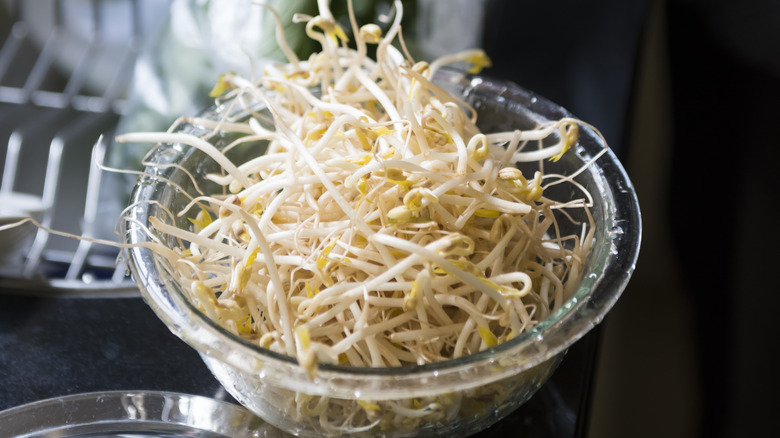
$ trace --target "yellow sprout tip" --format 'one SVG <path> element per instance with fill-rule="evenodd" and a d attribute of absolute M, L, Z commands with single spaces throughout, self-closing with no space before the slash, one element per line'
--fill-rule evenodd
<path fill-rule="evenodd" d="M 484 68 L 492 66 L 492 62 L 484 52 L 480 51 L 473 55 L 469 56 L 466 61 L 470 65 L 466 71 L 471 74 L 476 74 L 481 72 Z"/>
<path fill-rule="evenodd" d="M 305 282 L 305 287 L 306 293 L 308 298 L 313 298 L 315 294 L 309 282 Z"/>
<path fill-rule="evenodd" d="M 252 265 L 256 259 L 258 254 L 259 248 L 255 248 L 250 254 L 246 261 L 245 266 L 248 267 Z"/>
<path fill-rule="evenodd" d="M 380 42 L 382 35 L 382 31 L 380 27 L 375 24 L 371 23 L 362 26 L 359 31 L 359 36 L 367 43 L 372 44 L 376 44 Z"/>
<path fill-rule="evenodd" d="M 226 79 L 233 74 L 220 74 L 217 81 L 215 85 L 209 93 L 209 97 L 217 97 L 221 95 L 228 90 L 232 88 L 232 84 Z"/>
<path fill-rule="evenodd" d="M 496 218 L 500 216 L 500 212 L 496 210 L 488 209 L 477 209 L 474 214 L 479 217 L 488 218 Z"/>
<path fill-rule="evenodd" d="M 297 328 L 296 331 L 301 348 L 305 351 L 310 348 L 310 333 L 307 327 L 302 325 Z"/>
<path fill-rule="evenodd" d="M 372 411 L 375 412 L 380 410 L 381 409 L 379 405 L 375 403 L 370 401 L 362 400 L 358 399 L 357 402 L 361 407 L 368 411 Z"/>
<path fill-rule="evenodd" d="M 488 348 L 496 346 L 498 343 L 496 336 L 492 333 L 488 327 L 482 326 L 478 326 L 478 332 L 480 336 Z"/>

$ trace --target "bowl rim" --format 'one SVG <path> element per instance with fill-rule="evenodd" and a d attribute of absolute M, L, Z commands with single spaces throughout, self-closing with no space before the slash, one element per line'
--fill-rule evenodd
<path fill-rule="evenodd" d="M 378 368 L 320 364 L 315 381 L 347 379 L 386 379 L 390 377 L 399 379 L 466 372 L 477 367 L 489 366 L 492 370 L 483 372 L 493 381 L 532 367 L 560 354 L 602 321 L 624 290 L 635 268 L 640 246 L 642 230 L 641 215 L 635 190 L 624 168 L 615 155 L 590 128 L 584 128 L 586 133 L 596 139 L 596 143 L 579 145 L 578 155 L 583 159 L 600 155 L 585 171 L 599 176 L 598 180 L 614 199 L 605 228 L 613 242 L 610 248 L 604 247 L 601 254 L 591 253 L 591 269 L 582 273 L 582 282 L 568 302 L 531 329 L 508 341 L 474 354 L 429 364 Z M 269 363 L 302 371 L 296 358 L 264 349 L 228 331 L 196 309 L 181 293 L 165 294 L 165 288 L 176 286 L 171 283 L 154 283 L 142 263 L 150 250 L 134 245 L 144 240 L 145 236 L 131 222 L 123 237 L 129 245 L 125 258 L 147 302 L 175 334 L 204 355 L 215 356 L 244 371 L 259 371 L 235 358 L 240 355 L 257 358 L 267 368 Z M 546 99 L 511 82 L 467 74 L 451 69 L 437 71 L 436 82 L 442 84 L 455 84 L 464 88 L 464 97 L 473 92 L 493 93 L 510 104 L 520 104 L 532 113 L 554 117 L 573 116 L 568 111 Z M 129 211 L 133 219 L 142 220 L 146 209 L 141 204 L 151 196 L 156 166 L 150 164 L 134 190 L 131 203 L 138 205 Z M 520 354 L 528 358 L 498 372 L 495 365 L 504 356 Z M 174 146 L 162 144 L 156 146 L 155 153 L 164 153 Z M 226 344 L 217 349 L 208 342 L 221 338 Z M 472 386 L 485 384 L 485 380 L 476 379 Z M 199 336 L 191 336 L 191 330 L 199 330 Z"/>
<path fill-rule="evenodd" d="M 95 436 L 99 433 L 114 435 L 145 432 L 193 433 L 204 432 L 219 434 L 246 434 L 254 428 L 268 427 L 254 414 L 237 404 L 200 395 L 169 391 L 129 390 L 111 390 L 68 394 L 35 401 L 0 411 L 0 424 L 4 432 L 19 436 Z M 186 415 L 192 410 L 196 410 L 200 415 Z M 211 414 L 208 418 L 204 413 Z"/>

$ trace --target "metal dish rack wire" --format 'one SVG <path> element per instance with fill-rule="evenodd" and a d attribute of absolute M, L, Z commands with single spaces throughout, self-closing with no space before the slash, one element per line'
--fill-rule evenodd
<path fill-rule="evenodd" d="M 88 237 L 100 237 L 100 230 L 113 227 L 116 218 L 106 217 L 101 207 L 101 191 L 110 176 L 99 170 L 95 163 L 101 162 L 120 117 L 124 112 L 134 64 L 141 47 L 144 33 L 140 22 L 142 1 L 127 0 L 122 2 L 55 0 L 30 2 L 18 1 L 0 1 L 0 163 L 3 191 L 15 191 L 37 195 L 43 198 L 45 209 L 40 222 L 46 227 Z M 136 285 L 130 278 L 116 248 L 68 238 L 38 230 L 22 270 L 0 273 L 0 290 L 45 294 L 96 295 L 109 294 L 119 296 L 138 293 Z M 116 13 L 107 21 L 105 7 L 116 8 L 119 2 L 125 13 L 120 14 L 130 32 L 124 42 L 107 41 L 105 34 L 117 19 Z M 74 28 L 68 20 L 74 13 L 73 6 L 82 8 L 78 13 L 87 15 L 87 21 L 76 30 L 83 31 L 80 38 L 73 38 Z M 102 83 L 96 86 L 94 73 L 113 69 L 100 78 Z M 38 9 L 30 12 L 33 3 Z"/>

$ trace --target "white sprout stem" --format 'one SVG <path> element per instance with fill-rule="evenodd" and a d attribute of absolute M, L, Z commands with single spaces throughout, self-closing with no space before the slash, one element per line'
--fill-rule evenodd
<path fill-rule="evenodd" d="M 221 167 L 238 181 L 242 186 L 247 187 L 251 185 L 251 181 L 246 178 L 233 163 L 229 160 L 214 146 L 210 143 L 193 135 L 181 133 L 167 133 L 145 132 L 133 133 L 123 134 L 116 137 L 116 141 L 120 143 L 136 142 L 151 143 L 179 143 L 188 145 L 196 148 L 200 150 L 216 161 Z"/>
<path fill-rule="evenodd" d="M 489 296 L 501 306 L 506 308 L 507 302 L 506 298 L 497 291 L 471 274 L 461 269 L 437 253 L 430 245 L 425 247 L 411 243 L 406 240 L 384 234 L 377 233 L 372 236 L 371 240 L 382 244 L 403 250 L 411 254 L 415 254 L 438 265 L 465 283 Z"/>
<path fill-rule="evenodd" d="M 278 265 L 268 243 L 265 239 L 257 224 L 249 213 L 235 205 L 226 202 L 222 202 L 222 207 L 228 209 L 234 213 L 239 214 L 248 226 L 252 238 L 251 247 L 252 243 L 256 244 L 264 258 L 266 268 L 268 271 L 271 281 L 269 286 L 273 286 L 277 301 L 276 305 L 279 310 L 285 337 L 288 341 L 286 348 L 288 355 L 294 355 L 295 348 L 292 342 L 293 336 L 292 323 L 282 281 L 279 275 Z"/>
<path fill-rule="evenodd" d="M 338 304 L 325 312 L 318 315 L 309 322 L 314 325 L 318 325 L 328 320 L 348 306 L 355 297 L 360 297 L 366 290 L 370 291 L 380 285 L 388 283 L 393 279 L 413 266 L 420 263 L 424 257 L 417 254 L 413 254 L 401 260 L 381 274 L 361 284 L 353 286 L 345 290 L 345 287 L 335 287 L 324 290 L 315 295 L 309 308 L 313 311 L 325 301 L 330 295 L 335 295 L 346 302 Z M 308 316 L 305 311 L 303 316 Z"/>
<path fill-rule="evenodd" d="M 267 4 L 261 2 L 255 1 L 254 4 L 264 7 L 273 14 L 275 21 L 275 36 L 280 48 L 290 63 L 296 70 L 300 68 L 298 57 L 290 47 L 284 34 L 284 27 L 280 16 L 278 12 Z"/>
<path fill-rule="evenodd" d="M 362 85 L 370 91 L 383 107 L 392 121 L 398 123 L 402 121 L 402 119 L 395 106 L 381 88 L 361 70 L 356 70 L 355 75 Z M 396 129 L 401 129 L 403 125 L 397 124 Z"/>
<path fill-rule="evenodd" d="M 333 346 L 333 350 L 340 354 L 346 351 L 355 343 L 361 339 L 380 333 L 386 330 L 400 325 L 411 320 L 415 315 L 412 313 L 403 313 L 399 315 L 382 322 L 368 326 L 362 326 L 348 336 L 344 338 L 335 345 Z"/>

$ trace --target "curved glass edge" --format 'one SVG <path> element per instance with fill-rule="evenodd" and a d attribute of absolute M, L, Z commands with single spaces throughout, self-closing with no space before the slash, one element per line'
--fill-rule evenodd
<path fill-rule="evenodd" d="M 582 285 L 566 306 L 533 329 L 510 341 L 476 354 L 449 361 L 414 367 L 382 368 L 356 368 L 322 364 L 315 382 L 326 382 L 331 389 L 354 379 L 361 380 L 385 380 L 392 376 L 394 386 L 408 386 L 411 391 L 418 385 L 420 377 L 430 375 L 440 378 L 449 375 L 467 374 L 476 379 L 474 385 L 485 384 L 480 378 L 489 378 L 493 381 L 532 367 L 564 351 L 602 320 L 623 292 L 634 270 L 641 239 L 641 216 L 635 192 L 623 166 L 592 130 L 587 127 L 584 131 L 594 140 L 576 150 L 578 159 L 586 161 L 601 154 L 588 170 L 599 183 L 600 195 L 612 200 L 606 213 L 605 228 L 599 231 L 599 236 L 609 238 L 612 245 L 602 247 L 602 254 L 593 254 L 590 275 L 583 278 Z M 311 389 L 312 383 L 298 365 L 295 359 L 260 348 L 223 329 L 194 308 L 177 285 L 162 280 L 144 269 L 155 265 L 154 257 L 148 249 L 135 247 L 126 251 L 131 269 L 150 305 L 175 334 L 197 349 L 247 372 L 256 373 L 262 368 L 263 374 L 285 376 L 278 384 L 293 390 Z M 441 70 L 435 82 L 468 98 L 472 93 L 491 93 L 510 104 L 523 106 L 528 113 L 553 118 L 572 116 L 565 109 L 510 82 L 496 81 L 451 70 Z M 176 145 L 159 145 L 152 162 L 169 163 L 181 158 L 186 153 Z M 155 197 L 155 178 L 150 176 L 136 186 L 132 201 L 141 204 Z M 494 365 L 498 357 L 509 356 L 525 358 L 498 372 Z M 131 244 L 148 240 L 143 232 L 131 226 L 126 241 Z M 146 208 L 138 207 L 133 212 L 133 219 L 145 219 Z M 160 170 L 153 166 L 146 171 L 153 175 Z M 219 115 L 218 107 L 210 110 L 209 115 Z M 608 178 L 613 187 L 607 185 Z"/>
<path fill-rule="evenodd" d="M 172 392 L 142 391 L 110 391 L 77 394 L 47 399 L 16 407 L 0 412 L 0 430 L 3 436 L 24 437 L 61 437 L 94 436 L 97 432 L 102 436 L 132 432 L 139 433 L 166 433 L 160 436 L 191 436 L 228 437 L 263 437 L 263 430 L 273 428 L 248 410 L 235 404 L 199 396 Z"/>

